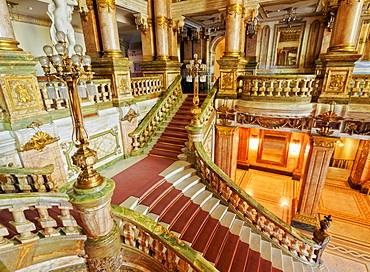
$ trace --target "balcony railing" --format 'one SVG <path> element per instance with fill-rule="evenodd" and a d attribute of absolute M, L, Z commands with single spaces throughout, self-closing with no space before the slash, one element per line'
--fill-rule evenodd
<path fill-rule="evenodd" d="M 319 82 L 316 78 L 316 75 L 258 75 L 254 76 L 250 75 L 244 75 L 237 78 L 238 84 L 237 92 L 241 93 L 242 99 L 251 100 L 280 99 L 273 102 L 284 101 L 288 99 L 298 102 L 310 101 L 312 95 L 318 91 L 319 86 Z"/>
<path fill-rule="evenodd" d="M 370 98 L 370 80 L 369 75 L 352 75 L 352 79 L 349 83 L 349 95 L 353 98 Z"/>
<path fill-rule="evenodd" d="M 0 193 L 19 193 L 38 192 L 42 193 L 44 192 L 55 191 L 57 185 L 52 181 L 51 175 L 54 169 L 54 165 L 50 164 L 42 168 L 20 168 L 0 167 Z"/>
<path fill-rule="evenodd" d="M 158 96 L 163 91 L 163 87 L 162 78 L 160 77 L 134 77 L 132 78 L 131 79 L 131 87 L 132 95 L 135 97 L 157 94 Z"/>

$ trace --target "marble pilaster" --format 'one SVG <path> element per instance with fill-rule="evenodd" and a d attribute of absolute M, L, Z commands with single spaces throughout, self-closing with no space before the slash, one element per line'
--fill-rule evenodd
<path fill-rule="evenodd" d="M 354 164 L 351 171 L 348 181 L 349 185 L 354 189 L 358 189 L 365 193 L 368 193 L 370 186 L 370 140 L 360 140 L 359 146 L 354 160 Z"/>
<path fill-rule="evenodd" d="M 222 170 L 233 180 L 235 180 L 235 177 L 237 165 L 237 161 L 239 138 L 239 128 L 237 127 L 220 126 L 216 125 L 216 130 L 215 153 L 215 162 L 218 167 Z"/>
<path fill-rule="evenodd" d="M 311 231 L 318 225 L 318 218 L 317 216 L 319 203 L 324 186 L 329 165 L 334 149 L 334 145 L 337 139 L 336 138 L 317 136 L 312 136 L 311 140 L 311 146 L 309 155 L 307 159 L 306 171 L 302 182 L 300 196 L 297 213 L 292 221 L 292 226 Z"/>
<path fill-rule="evenodd" d="M 168 1 L 158 0 L 153 0 L 154 13 L 153 16 L 153 21 L 155 29 L 155 33 L 156 55 L 156 60 L 169 60 L 169 56 L 168 35 L 169 22 L 168 13 Z"/>

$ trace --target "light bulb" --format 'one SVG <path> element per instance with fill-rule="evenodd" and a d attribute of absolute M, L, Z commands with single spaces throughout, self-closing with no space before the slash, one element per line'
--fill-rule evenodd
<path fill-rule="evenodd" d="M 39 57 L 39 61 L 42 67 L 49 67 L 50 62 L 48 57 L 44 56 L 40 56 L 42 57 Z"/>
<path fill-rule="evenodd" d="M 45 45 L 43 48 L 44 53 L 48 56 L 51 56 L 53 53 L 53 48 L 49 45 Z"/>
<path fill-rule="evenodd" d="M 49 81 L 46 85 L 46 89 L 48 94 L 49 99 L 57 99 L 57 94 L 54 84 L 50 82 Z"/>
<path fill-rule="evenodd" d="M 94 96 L 97 94 L 96 87 L 96 85 L 91 81 L 87 81 L 86 84 L 87 90 L 89 95 Z"/>
<path fill-rule="evenodd" d="M 52 57 L 52 61 L 53 65 L 57 66 L 61 66 L 62 64 L 62 57 L 59 55 L 53 55 Z"/>
<path fill-rule="evenodd" d="M 57 43 L 55 46 L 55 48 L 59 55 L 64 55 L 65 51 L 65 46 L 61 43 Z"/>
<path fill-rule="evenodd" d="M 202 63 L 202 59 L 198 59 L 197 61 L 200 65 Z"/>
<path fill-rule="evenodd" d="M 57 30 L 56 35 L 58 42 L 64 42 L 65 40 L 65 33 L 62 31 L 58 31 Z"/>
<path fill-rule="evenodd" d="M 194 54 L 194 59 L 197 59 L 198 58 L 198 54 Z"/>
<path fill-rule="evenodd" d="M 71 57 L 71 61 L 72 65 L 79 66 L 80 66 L 81 62 L 81 57 L 78 55 L 76 54 Z"/>
<path fill-rule="evenodd" d="M 74 50 L 76 54 L 81 55 L 82 55 L 82 53 L 83 49 L 81 45 L 77 44 L 74 46 Z"/>
<path fill-rule="evenodd" d="M 194 60 L 190 60 L 190 65 L 194 65 L 195 61 Z"/>
<path fill-rule="evenodd" d="M 191 65 L 190 64 L 186 64 L 186 68 L 189 69 L 191 69 Z"/>
<path fill-rule="evenodd" d="M 82 57 L 84 65 L 89 66 L 91 65 L 91 57 L 89 55 L 85 55 Z"/>

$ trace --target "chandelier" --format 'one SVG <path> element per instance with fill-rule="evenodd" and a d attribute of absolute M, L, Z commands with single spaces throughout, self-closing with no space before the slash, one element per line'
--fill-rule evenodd
<path fill-rule="evenodd" d="M 282 20 L 283 22 L 288 24 L 289 26 L 292 22 L 296 21 L 296 8 L 292 7 L 290 7 L 286 9 L 287 13 L 284 15 Z"/>

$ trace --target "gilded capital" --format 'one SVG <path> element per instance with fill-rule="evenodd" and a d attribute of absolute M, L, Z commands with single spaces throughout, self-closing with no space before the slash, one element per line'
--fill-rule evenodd
<path fill-rule="evenodd" d="M 244 7 L 240 4 L 230 4 L 232 5 L 228 5 L 226 9 L 227 16 L 232 16 L 236 17 L 236 15 L 241 15 L 243 18 L 244 14 L 244 10 L 245 11 Z"/>
<path fill-rule="evenodd" d="M 334 145 L 338 139 L 338 138 L 321 137 L 319 136 L 312 136 L 313 141 L 313 145 L 318 147 L 322 147 L 333 148 L 334 146 Z"/>
<path fill-rule="evenodd" d="M 237 132 L 238 128 L 238 127 L 222 126 L 220 126 L 216 125 L 217 133 L 220 135 L 233 135 Z"/>
<path fill-rule="evenodd" d="M 97 5 L 100 12 L 103 10 L 101 9 L 106 9 L 107 7 L 108 11 L 108 12 L 115 11 L 116 9 L 116 5 L 115 0 L 97 0 Z"/>
<path fill-rule="evenodd" d="M 167 18 L 163 16 L 157 16 L 155 19 L 155 25 L 158 26 L 164 27 L 169 26 L 169 22 L 168 18 Z"/>

